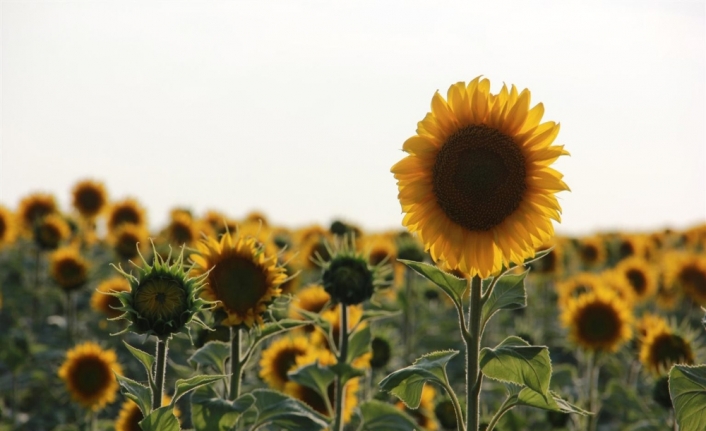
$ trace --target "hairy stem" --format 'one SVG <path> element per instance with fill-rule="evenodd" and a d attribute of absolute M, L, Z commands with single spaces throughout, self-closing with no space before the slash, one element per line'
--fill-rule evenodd
<path fill-rule="evenodd" d="M 231 356 L 230 360 L 231 366 L 231 376 L 229 398 L 232 401 L 236 399 L 240 396 L 240 389 L 244 362 L 241 356 L 241 351 L 242 337 L 240 328 L 231 326 L 230 330 L 231 332 Z"/>
<path fill-rule="evenodd" d="M 340 375 L 337 375 L 335 383 L 335 422 L 332 431 L 343 431 L 344 427 L 343 412 L 343 408 L 345 401 L 345 392 L 344 390 L 345 384 L 342 380 Z M 338 364 L 343 364 L 347 362 L 348 339 L 348 316 L 347 307 L 344 303 L 339 305 L 341 312 L 341 319 L 339 333 L 339 349 Z"/>
<path fill-rule="evenodd" d="M 489 423 L 485 431 L 492 431 L 497 424 L 497 423 L 507 411 L 511 410 L 515 405 L 514 401 L 516 400 L 517 396 L 508 396 L 503 403 L 500 408 L 492 418 Z"/>
<path fill-rule="evenodd" d="M 479 276 L 474 276 L 470 282 L 469 323 L 469 336 L 464 336 L 464 341 L 466 345 L 467 372 L 466 379 L 467 425 L 466 427 L 467 431 L 479 431 L 480 409 L 480 392 L 482 381 L 482 375 L 479 368 L 479 359 L 481 324 L 481 295 L 482 281 Z"/>
<path fill-rule="evenodd" d="M 162 406 L 162 395 L 164 392 L 164 384 L 166 368 L 168 344 L 168 340 L 163 340 L 158 337 L 156 348 L 156 368 L 154 377 L 155 385 L 155 390 L 152 395 L 152 410 L 154 411 Z"/>

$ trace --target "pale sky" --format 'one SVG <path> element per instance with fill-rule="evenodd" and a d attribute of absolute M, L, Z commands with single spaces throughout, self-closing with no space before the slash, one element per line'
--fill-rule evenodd
<path fill-rule="evenodd" d="M 444 95 L 451 84 L 484 75 L 497 93 L 503 82 L 532 90 L 533 103 L 544 102 L 545 118 L 563 125 L 557 141 L 572 153 L 555 164 L 573 191 L 558 194 L 564 213 L 558 232 L 573 234 L 612 229 L 648 230 L 666 227 L 683 228 L 706 219 L 706 3 L 702 1 L 509 2 L 379 1 L 2 1 L 2 138 L 0 157 L 0 203 L 14 209 L 22 197 L 34 191 L 52 192 L 67 210 L 72 186 L 81 178 L 102 179 L 113 199 L 135 196 L 147 208 L 151 225 L 162 226 L 171 207 L 187 206 L 199 214 L 214 208 L 238 218 L 255 209 L 265 212 L 274 223 L 294 227 L 341 218 L 369 229 L 398 228 L 402 219 L 395 181 L 389 168 L 404 156 L 401 147 L 430 108 L 431 97 L 437 89 Z"/>

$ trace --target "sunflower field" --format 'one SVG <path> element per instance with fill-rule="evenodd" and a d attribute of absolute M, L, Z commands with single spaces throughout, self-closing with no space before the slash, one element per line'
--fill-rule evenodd
<path fill-rule="evenodd" d="M 113 198 L 102 181 L 86 178 L 67 191 L 72 207 L 60 208 L 53 194 L 30 193 L 15 205 L 2 203 L 0 211 L 0 430 L 174 431 L 179 430 L 488 431 L 561 430 L 706 431 L 706 353 L 704 347 L 704 308 L 706 304 L 706 224 L 649 232 L 599 232 L 581 237 L 555 236 L 553 224 L 562 221 L 557 193 L 570 191 L 561 174 L 550 166 L 569 151 L 557 143 L 558 123 L 543 120 L 544 105 L 531 103 L 530 91 L 510 85 L 492 94 L 488 78 L 453 84 L 445 96 L 437 92 L 414 134 L 401 145 L 406 155 L 391 167 L 403 216 L 402 226 L 379 232 L 362 230 L 354 220 L 334 220 L 327 226 L 279 226 L 257 211 L 239 219 L 214 209 L 201 215 L 175 205 L 165 226 L 152 227 L 143 202 L 133 198 Z"/>

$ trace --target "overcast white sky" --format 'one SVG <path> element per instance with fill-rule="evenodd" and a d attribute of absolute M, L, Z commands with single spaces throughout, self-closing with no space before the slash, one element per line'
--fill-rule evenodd
<path fill-rule="evenodd" d="M 22 196 L 35 191 L 53 192 L 66 210 L 74 182 L 87 177 L 104 180 L 112 199 L 134 196 L 148 208 L 151 225 L 160 226 L 173 206 L 187 206 L 200 213 L 213 207 L 237 218 L 254 209 L 263 210 L 275 223 L 294 226 L 343 218 L 373 230 L 400 226 L 401 216 L 391 165 L 404 156 L 400 148 L 426 113 L 435 90 L 445 93 L 450 84 L 485 74 L 496 92 L 504 82 L 531 89 L 534 102 L 545 102 L 545 119 L 562 122 L 559 140 L 573 155 L 556 163 L 573 192 L 559 194 L 565 215 L 559 232 L 578 234 L 598 229 L 654 229 L 670 226 L 680 228 L 706 219 L 706 6 L 704 1 L 507 2 L 363 1 L 136 2 L 124 1 L 2 1 L 2 140 L 0 156 L 0 202 L 14 209 Z"/>

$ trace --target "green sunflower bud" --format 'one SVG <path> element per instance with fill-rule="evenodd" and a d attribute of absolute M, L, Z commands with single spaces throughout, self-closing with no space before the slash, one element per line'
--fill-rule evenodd
<path fill-rule="evenodd" d="M 168 339 L 175 333 L 180 331 L 193 321 L 206 328 L 208 327 L 195 315 L 201 310 L 211 308 L 213 303 L 197 297 L 203 286 L 204 280 L 208 273 L 196 278 L 187 276 L 190 268 L 185 268 L 183 259 L 184 247 L 182 247 L 179 256 L 173 260 L 171 250 L 166 258 L 161 257 L 152 244 L 154 258 L 151 266 L 140 253 L 144 266 L 139 268 L 143 275 L 138 278 L 113 265 L 117 270 L 127 278 L 131 285 L 131 292 L 112 292 L 107 294 L 117 297 L 123 305 L 118 309 L 125 312 L 115 319 L 129 320 L 130 324 L 127 329 L 139 334 L 154 335 L 161 339 Z"/>

